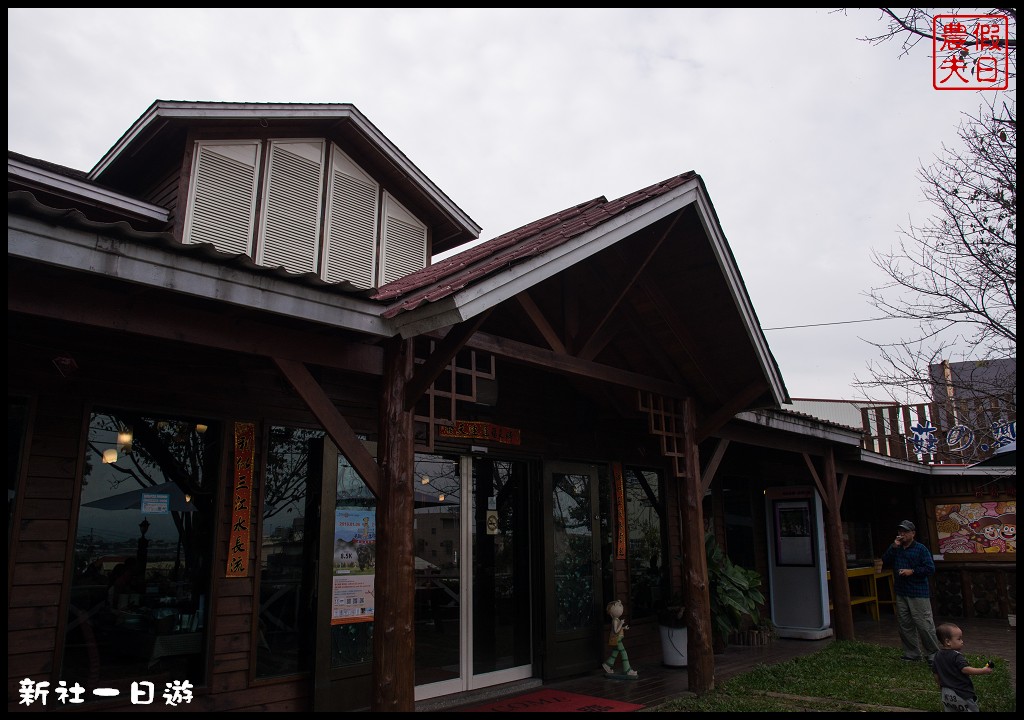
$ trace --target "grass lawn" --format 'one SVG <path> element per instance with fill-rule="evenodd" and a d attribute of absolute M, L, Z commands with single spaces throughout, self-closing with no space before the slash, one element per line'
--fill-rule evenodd
<path fill-rule="evenodd" d="M 808 711 L 897 712 L 911 710 L 942 712 L 943 708 L 937 683 L 927 664 L 901 661 L 891 648 L 855 641 L 836 641 L 818 653 L 777 664 L 762 665 L 745 674 L 734 677 L 703 696 L 679 698 L 648 710 L 654 712 L 791 712 Z M 997 670 L 990 675 L 972 676 L 982 712 L 1016 712 L 1016 697 L 1003 658 L 966 653 L 971 666 L 978 667 L 993 659 Z"/>

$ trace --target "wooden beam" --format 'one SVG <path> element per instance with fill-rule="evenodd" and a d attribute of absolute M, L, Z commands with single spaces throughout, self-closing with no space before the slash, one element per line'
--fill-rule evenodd
<path fill-rule="evenodd" d="M 762 383 L 753 383 L 740 391 L 727 401 L 719 405 L 718 409 L 704 420 L 697 430 L 697 443 L 713 435 L 738 413 L 747 409 L 747 405 L 760 395 L 768 387 Z"/>
<path fill-rule="evenodd" d="M 766 427 L 742 421 L 728 423 L 717 430 L 713 435 L 757 447 L 763 447 L 797 454 L 806 453 L 821 454 L 829 444 L 828 440 L 815 437 L 804 436 L 797 433 L 780 429 Z"/>
<path fill-rule="evenodd" d="M 548 344 L 551 350 L 561 354 L 567 354 L 566 347 L 555 330 L 527 291 L 519 292 L 515 297 L 533 324 Z"/>
<path fill-rule="evenodd" d="M 805 452 L 802 456 L 808 469 L 812 479 L 825 505 L 825 510 L 829 511 L 833 510 L 828 505 L 833 499 L 826 490 L 809 454 Z"/>
<path fill-rule="evenodd" d="M 454 357 L 491 313 L 490 308 L 471 319 L 450 328 L 444 339 L 440 341 L 426 361 L 416 367 L 412 378 L 406 387 L 406 394 L 404 406 L 406 410 L 413 410 L 418 400 L 444 370 Z"/>
<path fill-rule="evenodd" d="M 484 333 L 477 332 L 466 346 L 503 356 L 508 361 L 542 368 L 558 373 L 583 377 L 655 393 L 669 397 L 682 398 L 686 397 L 686 389 L 679 385 L 648 376 L 597 363 L 582 360 L 524 343 Z"/>
<path fill-rule="evenodd" d="M 875 465 L 864 463 L 837 462 L 837 469 L 855 477 L 872 479 L 900 484 L 917 486 L 920 482 L 919 475 L 910 471 L 899 469 L 890 469 L 883 465 Z"/>
<path fill-rule="evenodd" d="M 730 443 L 729 439 L 719 439 L 717 442 L 708 464 L 703 473 L 702 482 L 702 494 L 705 494 L 711 485 L 726 451 Z"/>
<path fill-rule="evenodd" d="M 678 212 L 647 254 L 636 267 L 632 275 L 627 278 L 622 278 L 619 284 L 619 291 L 615 298 L 608 304 L 603 315 L 594 327 L 590 328 L 589 337 L 583 344 L 578 355 L 585 359 L 593 359 L 606 341 L 608 334 L 601 332 L 612 316 L 623 303 L 626 297 L 632 290 L 653 259 L 682 217 L 682 213 Z M 635 258 L 630 258 L 629 263 L 635 262 Z M 617 251 L 616 255 L 621 256 L 622 252 Z M 628 267 L 624 260 L 622 267 Z"/>
<path fill-rule="evenodd" d="M 327 433 L 359 474 L 376 498 L 381 498 L 379 471 L 377 463 L 306 367 L 300 362 L 274 357 L 274 361 L 282 373 L 321 423 Z"/>
<path fill-rule="evenodd" d="M 676 315 L 664 315 L 663 320 L 675 337 L 679 345 L 689 358 L 694 373 L 700 377 L 705 385 L 710 388 L 716 385 L 708 379 L 701 363 L 694 352 L 694 348 L 698 347 L 699 343 L 695 342 L 688 328 L 681 323 Z M 638 290 L 646 293 L 653 306 L 659 308 L 672 306 L 665 298 L 659 287 L 648 279 L 641 279 L 636 286 Z"/>

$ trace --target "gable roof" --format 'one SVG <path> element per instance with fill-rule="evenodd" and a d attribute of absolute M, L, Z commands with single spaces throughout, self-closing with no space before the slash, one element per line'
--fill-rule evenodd
<path fill-rule="evenodd" d="M 691 170 L 610 201 L 603 196 L 582 202 L 465 250 L 367 294 L 312 280 L 309 276 L 278 273 L 282 302 L 275 307 L 265 293 L 256 307 L 290 316 L 297 306 L 286 301 L 285 283 L 304 287 L 301 296 L 323 311 L 316 322 L 345 327 L 347 313 L 329 314 L 330 306 L 358 309 L 359 322 L 350 329 L 375 335 L 413 337 L 436 334 L 472 318 L 482 318 L 479 333 L 506 348 L 513 343 L 512 355 L 551 369 L 567 362 L 605 379 L 610 371 L 623 387 L 652 388 L 670 397 L 695 397 L 704 418 L 713 412 L 727 417 L 745 410 L 777 406 L 789 400 L 787 392 L 701 177 Z M 350 105 L 278 105 L 214 103 L 171 103 L 157 101 L 85 178 L 72 172 L 67 178 L 85 190 L 105 188 L 116 196 L 115 208 L 129 199 L 133 173 L 143 173 L 147 152 L 197 123 L 208 129 L 211 119 L 245 123 L 275 117 L 365 129 L 363 117 Z M 79 255 L 124 252 L 129 246 L 94 246 L 88 236 L 66 235 L 56 242 L 75 242 L 80 262 L 69 268 L 102 267 L 134 275 L 118 278 L 162 288 L 209 298 L 225 297 L 211 290 L 220 264 L 233 267 L 232 282 L 247 292 L 233 293 L 229 302 L 251 297 L 263 281 L 251 276 L 251 264 L 204 247 L 188 252 L 164 233 L 140 232 L 141 253 L 133 253 L 133 263 L 112 262 L 113 256 L 86 262 Z M 110 230 L 129 242 L 134 235 L 128 223 L 113 222 Z M 40 217 L 53 216 L 28 201 L 17 205 Z M 158 263 L 158 253 L 173 252 L 179 259 L 170 264 Z M 177 263 L 190 279 L 185 284 L 171 276 Z M 66 223 L 84 224 L 72 214 L 56 214 Z M 9 202 L 12 197 L 12 160 L 9 156 Z M 37 201 L 45 203 L 38 187 L 31 186 Z M 66 182 L 54 173 L 49 180 Z M 146 270 L 147 261 L 160 271 Z M 90 226 L 101 231 L 102 221 Z"/>
<path fill-rule="evenodd" d="M 661 181 L 612 201 L 599 197 L 547 216 L 422 269 L 378 289 L 370 298 L 391 303 L 382 316 L 393 320 L 395 329 L 407 337 L 430 332 L 474 317 L 521 293 L 539 293 L 538 286 L 553 277 L 609 251 L 618 252 L 617 267 L 597 269 L 609 281 L 603 286 L 578 290 L 596 305 L 607 302 L 608 283 L 617 283 L 623 273 L 633 273 L 632 284 L 651 296 L 686 298 L 672 303 L 649 303 L 650 313 L 661 316 L 646 331 L 673 343 L 679 377 L 696 387 L 705 386 L 704 398 L 710 405 L 726 399 L 710 388 L 729 384 L 725 374 L 744 366 L 737 357 L 746 353 L 756 360 L 757 369 L 742 381 L 763 384 L 767 389 L 750 407 L 775 406 L 790 401 L 776 362 L 767 344 L 737 266 L 700 176 L 691 171 Z M 716 356 L 715 346 L 730 348 L 733 362 L 702 360 L 697 356 Z M 664 236 L 641 247 L 637 238 L 655 229 Z M 679 328 L 698 326 L 698 331 L 683 338 Z M 557 302 L 545 310 L 547 316 L 558 314 Z M 701 263 L 701 272 L 687 272 L 686 267 Z M 618 290 L 624 299 L 632 288 L 622 286 Z M 690 312 L 700 307 L 701 298 L 708 302 L 702 312 Z M 702 314 L 715 317 L 709 324 L 701 321 Z M 657 326 L 670 325 L 668 332 Z"/>
<path fill-rule="evenodd" d="M 189 130 L 193 126 L 252 127 L 293 132 L 298 129 L 307 134 L 339 139 L 381 183 L 391 188 L 435 229 L 433 241 L 434 252 L 442 252 L 479 237 L 481 228 L 438 187 L 402 152 L 352 104 L 198 102 L 156 100 L 115 143 L 88 174 L 88 179 L 130 192 L 134 178 L 149 164 L 172 148 L 183 147 Z"/>

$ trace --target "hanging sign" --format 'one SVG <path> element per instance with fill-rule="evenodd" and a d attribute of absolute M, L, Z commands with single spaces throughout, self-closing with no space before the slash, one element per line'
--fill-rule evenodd
<path fill-rule="evenodd" d="M 521 438 L 521 429 L 505 427 L 486 422 L 464 421 L 455 421 L 452 425 L 438 425 L 438 436 L 445 438 L 463 438 L 489 440 L 506 444 L 519 445 Z"/>
<path fill-rule="evenodd" d="M 234 452 L 234 482 L 232 500 L 232 515 L 226 573 L 226 577 L 248 577 L 251 531 L 250 530 L 255 427 L 253 423 L 235 423 Z"/>

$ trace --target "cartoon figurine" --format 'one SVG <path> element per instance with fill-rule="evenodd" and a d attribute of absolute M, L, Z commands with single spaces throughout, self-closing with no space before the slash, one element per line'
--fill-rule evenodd
<path fill-rule="evenodd" d="M 609 658 L 601 665 L 606 674 L 613 675 L 616 659 L 621 653 L 623 676 L 633 678 L 637 676 L 637 671 L 631 668 L 626 651 L 622 643 L 624 631 L 630 627 L 621 619 L 624 610 L 621 601 L 617 599 L 607 603 L 606 611 L 612 620 L 611 631 L 609 635 L 608 644 L 612 649 Z"/>

